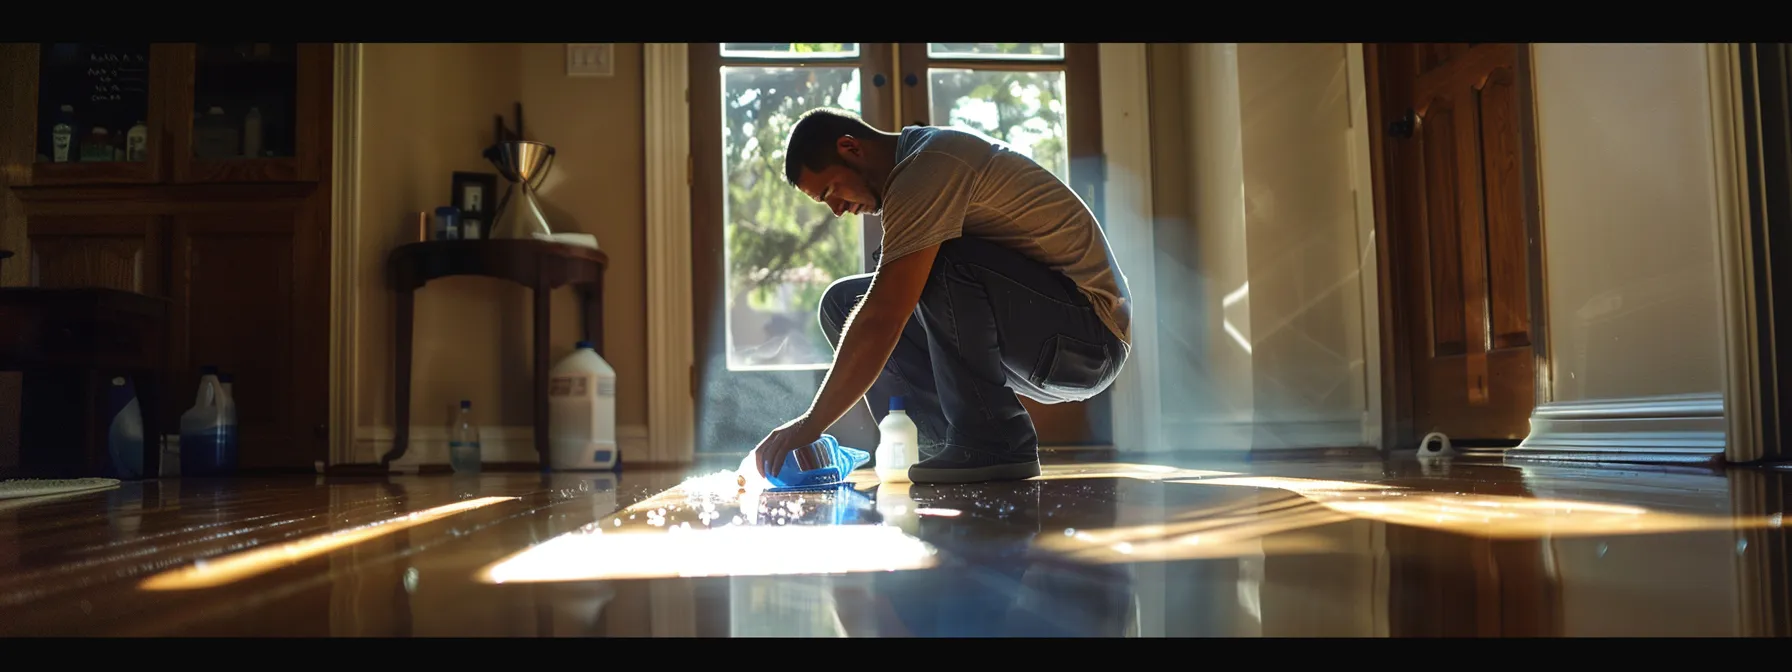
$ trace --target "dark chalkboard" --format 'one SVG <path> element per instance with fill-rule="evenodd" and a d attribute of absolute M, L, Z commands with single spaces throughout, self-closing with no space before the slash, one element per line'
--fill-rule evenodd
<path fill-rule="evenodd" d="M 134 53 L 129 50 L 91 51 L 87 54 L 87 63 L 83 74 L 91 85 L 88 102 L 98 104 L 113 104 L 123 102 L 129 97 L 147 98 L 148 84 L 148 54 L 142 52 Z"/>
<path fill-rule="evenodd" d="M 63 119 L 62 105 L 73 107 L 75 145 L 79 145 L 94 126 L 105 127 L 114 144 L 122 147 L 125 136 L 134 124 L 149 121 L 150 44 L 45 43 L 40 46 L 40 68 L 38 114 L 38 152 L 40 160 L 47 160 L 51 153 L 53 127 Z"/>

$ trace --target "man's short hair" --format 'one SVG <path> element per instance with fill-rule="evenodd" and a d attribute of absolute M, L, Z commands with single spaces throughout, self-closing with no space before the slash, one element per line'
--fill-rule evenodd
<path fill-rule="evenodd" d="M 872 138 L 877 132 L 856 114 L 838 108 L 816 108 L 804 113 L 792 128 L 785 149 L 785 175 L 790 185 L 797 185 L 803 168 L 815 173 L 842 162 L 836 148 L 839 137 L 850 135 L 864 139 Z"/>

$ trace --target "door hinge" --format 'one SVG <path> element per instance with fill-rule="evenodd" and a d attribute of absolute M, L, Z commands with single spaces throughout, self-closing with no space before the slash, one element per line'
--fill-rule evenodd
<path fill-rule="evenodd" d="M 687 186 L 691 186 L 693 184 L 694 170 L 694 155 L 690 154 L 687 154 Z"/>

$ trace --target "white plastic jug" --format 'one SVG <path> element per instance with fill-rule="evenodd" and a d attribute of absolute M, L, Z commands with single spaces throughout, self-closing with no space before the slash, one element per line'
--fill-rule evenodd
<path fill-rule="evenodd" d="M 891 396 L 889 404 L 889 411 L 879 425 L 879 444 L 875 453 L 875 471 L 881 481 L 887 483 L 909 483 L 908 469 L 918 461 L 919 438 L 917 426 L 906 412 L 904 396 Z"/>
<path fill-rule="evenodd" d="M 202 366 L 200 383 L 194 406 L 181 415 L 179 456 L 181 476 L 220 476 L 232 474 L 237 466 L 235 431 L 227 415 L 227 403 L 216 366 Z"/>
<path fill-rule="evenodd" d="M 596 352 L 589 341 L 579 341 L 570 355 L 556 363 L 549 374 L 549 464 L 555 470 L 613 470 L 619 461 L 615 416 L 616 378 L 613 368 Z"/>

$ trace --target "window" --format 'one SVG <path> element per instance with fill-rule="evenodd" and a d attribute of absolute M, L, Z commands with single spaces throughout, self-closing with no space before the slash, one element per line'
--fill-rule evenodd
<path fill-rule="evenodd" d="M 815 319 L 815 308 L 825 288 L 836 279 L 866 270 L 865 222 L 855 214 L 836 218 L 830 210 L 791 187 L 783 176 L 783 142 L 800 114 L 819 106 L 839 107 L 875 119 L 867 107 L 864 45 L 844 43 L 722 43 L 711 60 L 716 98 L 693 96 L 693 105 L 714 106 L 719 128 L 699 129 L 716 140 L 693 135 L 693 151 L 720 154 L 720 164 L 706 178 L 717 178 L 698 200 L 708 197 L 719 210 L 698 226 L 697 243 L 713 243 L 722 258 L 697 260 L 698 264 L 719 262 L 719 274 L 698 287 L 715 295 L 708 302 L 719 303 L 726 370 L 825 370 L 834 355 Z"/>

